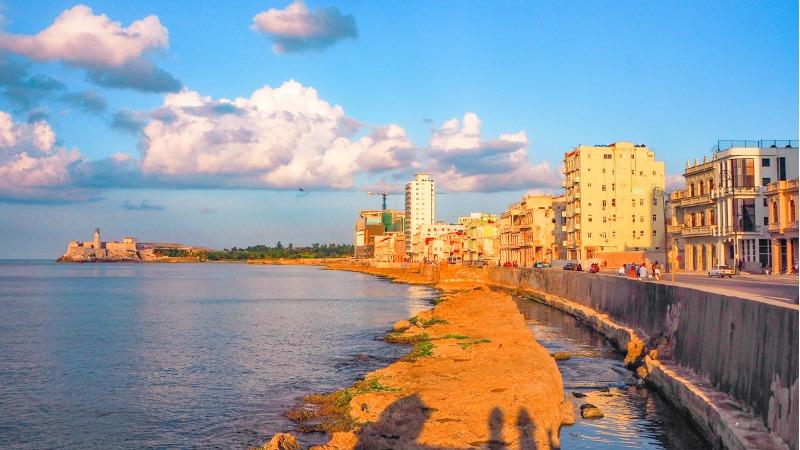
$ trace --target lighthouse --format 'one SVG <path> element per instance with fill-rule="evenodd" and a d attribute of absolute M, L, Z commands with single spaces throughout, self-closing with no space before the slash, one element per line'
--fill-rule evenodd
<path fill-rule="evenodd" d="M 101 247 L 100 234 L 100 229 L 96 228 L 94 232 L 93 241 L 93 248 L 98 251 Z"/>

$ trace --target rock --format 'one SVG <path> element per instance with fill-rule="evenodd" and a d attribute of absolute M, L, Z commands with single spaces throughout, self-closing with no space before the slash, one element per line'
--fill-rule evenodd
<path fill-rule="evenodd" d="M 398 332 L 402 332 L 409 329 L 411 327 L 411 323 L 407 320 L 401 320 L 397 322 L 396 322 L 393 327 L 393 331 Z"/>
<path fill-rule="evenodd" d="M 648 355 L 651 359 L 656 360 L 658 355 L 658 350 L 654 349 L 648 353 Z"/>
<path fill-rule="evenodd" d="M 644 365 L 640 366 L 636 369 L 636 374 L 638 378 L 644 380 L 648 375 L 649 374 L 646 367 Z"/>
<path fill-rule="evenodd" d="M 599 408 L 594 405 L 587 403 L 581 405 L 580 409 L 582 418 L 587 419 L 603 418 L 604 416 L 603 412 Z"/>
<path fill-rule="evenodd" d="M 571 355 L 567 352 L 555 352 L 550 355 L 557 361 L 567 360 L 571 358 Z"/>
<path fill-rule="evenodd" d="M 576 398 L 583 398 L 587 397 L 587 395 L 583 393 L 577 392 L 572 392 L 572 395 Z"/>
<path fill-rule="evenodd" d="M 600 392 L 610 392 L 610 388 L 608 387 L 604 387 L 599 389 Z"/>
<path fill-rule="evenodd" d="M 279 433 L 274 435 L 270 441 L 262 446 L 259 450 L 302 450 L 295 436 L 289 433 Z"/>

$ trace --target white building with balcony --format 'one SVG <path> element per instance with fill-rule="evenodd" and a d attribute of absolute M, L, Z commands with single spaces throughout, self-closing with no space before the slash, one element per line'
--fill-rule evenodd
<path fill-rule="evenodd" d="M 798 141 L 763 141 L 719 141 L 710 160 L 706 157 L 702 162 L 687 163 L 684 175 L 686 184 L 684 189 L 670 194 L 671 216 L 667 229 L 671 239 L 670 263 L 674 267 L 690 271 L 707 271 L 716 264 L 725 264 L 750 272 L 760 272 L 773 264 L 769 228 L 769 209 L 766 195 L 768 186 L 775 182 L 798 178 Z"/>

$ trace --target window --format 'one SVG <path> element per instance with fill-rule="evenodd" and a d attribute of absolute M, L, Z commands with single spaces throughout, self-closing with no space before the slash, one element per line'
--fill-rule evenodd
<path fill-rule="evenodd" d="M 766 227 L 767 224 L 768 226 L 769 218 L 765 216 L 763 219 L 763 223 Z"/>
<path fill-rule="evenodd" d="M 614 238 L 616 234 L 616 232 L 612 230 L 612 238 Z"/>
<path fill-rule="evenodd" d="M 606 169 L 604 167 L 602 170 L 603 175 L 604 174 L 606 173 Z"/>
<path fill-rule="evenodd" d="M 767 204 L 767 198 L 765 198 L 767 197 L 763 198 L 763 206 L 765 207 L 769 206 Z"/>
<path fill-rule="evenodd" d="M 604 200 L 602 202 L 602 209 L 605 210 L 606 208 L 607 202 L 608 201 Z"/>
<path fill-rule="evenodd" d="M 610 154 L 604 154 L 604 159 L 612 159 L 612 155 Z"/>
<path fill-rule="evenodd" d="M 652 236 L 655 237 L 657 236 L 657 231 L 655 230 L 652 231 Z"/>
<path fill-rule="evenodd" d="M 603 220 L 602 218 L 603 223 L 607 223 L 607 217 L 605 216 L 603 216 Z"/>
<path fill-rule="evenodd" d="M 616 200 L 617 199 L 613 198 L 611 200 L 611 206 L 614 207 L 616 206 Z"/>
<path fill-rule="evenodd" d="M 635 175 L 635 170 L 632 169 L 631 171 L 631 175 Z"/>
<path fill-rule="evenodd" d="M 639 171 L 639 175 L 642 176 L 643 176 L 643 171 Z"/>
<path fill-rule="evenodd" d="M 640 216 L 640 223 L 643 223 L 644 219 L 643 221 L 643 216 Z"/>
<path fill-rule="evenodd" d="M 636 206 L 635 201 L 635 199 L 633 199 L 631 200 L 632 204 L 632 207 L 635 207 Z"/>
<path fill-rule="evenodd" d="M 777 159 L 778 165 L 778 180 L 781 181 L 785 181 L 786 179 L 786 170 L 785 157 L 780 157 Z"/>
<path fill-rule="evenodd" d="M 756 231 L 755 210 L 755 199 L 737 199 L 734 203 L 734 226 L 736 231 L 743 231 L 752 232 Z"/>
<path fill-rule="evenodd" d="M 635 159 L 635 154 L 631 154 L 631 159 Z"/>
<path fill-rule="evenodd" d="M 602 191 L 606 191 L 606 185 L 602 185 L 601 188 Z"/>
<path fill-rule="evenodd" d="M 634 229 L 632 232 L 633 234 L 633 238 L 636 238 L 636 232 Z"/>
<path fill-rule="evenodd" d="M 654 214 L 652 216 L 652 221 L 655 221 L 653 222 L 657 221 L 657 216 L 658 215 Z"/>
<path fill-rule="evenodd" d="M 710 211 L 709 209 L 709 225 L 715 225 L 715 210 L 711 209 Z"/>
<path fill-rule="evenodd" d="M 653 171 L 652 174 L 654 177 L 656 175 L 656 171 Z"/>
<path fill-rule="evenodd" d="M 592 222 L 592 217 L 590 214 L 588 217 L 588 222 Z"/>
<path fill-rule="evenodd" d="M 588 234 L 587 232 L 587 237 L 590 238 L 592 237 L 592 233 L 590 231 Z"/>
<path fill-rule="evenodd" d="M 770 159 L 768 158 L 762 158 L 761 161 L 761 167 L 770 167 Z"/>
<path fill-rule="evenodd" d="M 639 205 L 642 206 L 644 206 L 644 199 L 640 199 L 639 201 Z"/>
<path fill-rule="evenodd" d="M 632 215 L 632 222 L 635 223 L 636 221 L 636 216 L 634 215 Z"/>
<path fill-rule="evenodd" d="M 771 180 L 769 177 L 766 177 L 762 178 L 762 186 L 768 186 L 766 185 L 770 184 Z"/>
<path fill-rule="evenodd" d="M 790 218 L 789 222 L 793 222 L 797 221 L 795 202 L 792 198 L 789 202 L 789 218 Z"/>
<path fill-rule="evenodd" d="M 644 231 L 642 230 L 640 230 L 640 237 L 643 237 L 644 235 Z"/>

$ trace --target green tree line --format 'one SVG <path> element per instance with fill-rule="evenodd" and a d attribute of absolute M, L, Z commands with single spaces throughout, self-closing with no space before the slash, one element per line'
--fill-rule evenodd
<path fill-rule="evenodd" d="M 262 244 L 249 246 L 245 248 L 238 248 L 234 247 L 229 249 L 205 251 L 205 255 L 201 255 L 201 259 L 206 259 L 210 261 L 260 259 L 319 258 L 331 258 L 352 256 L 354 251 L 354 246 L 345 244 L 320 244 L 316 243 L 309 246 L 295 246 L 290 243 L 285 247 L 279 240 L 275 246 L 271 246 Z"/>

